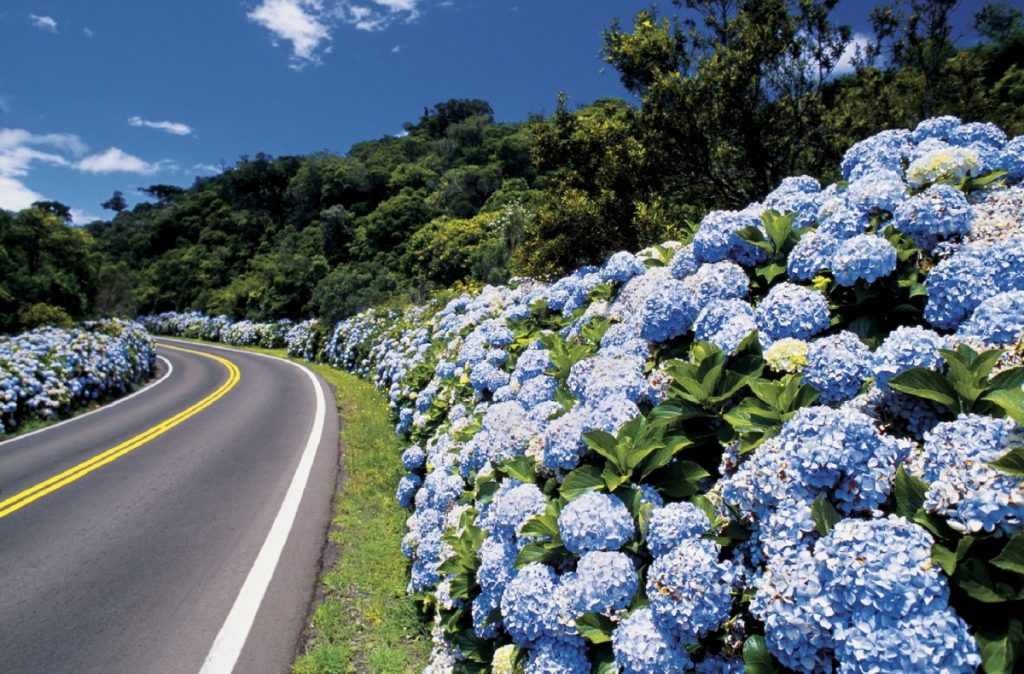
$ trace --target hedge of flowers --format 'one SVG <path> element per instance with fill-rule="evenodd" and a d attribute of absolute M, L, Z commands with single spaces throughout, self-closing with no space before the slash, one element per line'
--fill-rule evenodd
<path fill-rule="evenodd" d="M 287 320 L 269 322 L 233 321 L 227 316 L 210 317 L 200 312 L 165 312 L 159 314 L 143 316 L 137 319 L 155 334 L 193 338 L 239 346 L 256 346 L 264 348 L 287 348 L 289 355 L 314 360 L 319 358 L 324 342 L 324 331 L 316 320 L 312 319 L 299 323 Z"/>
<path fill-rule="evenodd" d="M 112 319 L 95 322 L 89 322 L 73 329 L 43 328 L 11 336 L 0 335 L 0 435 L 10 431 L 28 419 L 52 419 L 90 402 L 121 395 L 133 389 L 152 374 L 156 358 L 153 340 L 139 323 Z"/>
<path fill-rule="evenodd" d="M 435 617 L 435 650 L 427 671 L 621 672 L 631 674 L 792 670 L 802 672 L 1013 671 L 1024 613 L 1024 393 L 1024 137 L 1008 141 L 999 128 L 946 117 L 874 136 L 852 147 L 842 162 L 844 181 L 823 188 L 811 177 L 788 178 L 759 204 L 708 214 L 686 245 L 670 242 L 635 255 L 624 252 L 549 284 L 523 280 L 410 312 L 369 311 L 338 325 L 325 351 L 331 363 L 370 378 L 389 393 L 400 433 L 411 438 L 396 498 L 411 511 L 403 549 L 411 564 L 409 591 L 421 597 Z"/>
<path fill-rule="evenodd" d="M 997 127 L 943 116 L 909 130 L 886 131 L 851 147 L 842 161 L 843 181 L 823 188 L 811 177 L 788 178 L 760 203 L 705 216 L 687 243 L 669 242 L 634 254 L 624 252 L 551 283 L 524 280 L 403 311 L 371 310 L 338 324 L 321 351 L 326 361 L 372 380 L 389 395 L 399 434 L 410 438 L 396 500 L 411 511 L 402 550 L 410 561 L 409 589 L 433 615 L 435 648 L 427 672 L 804 672 L 1009 672 L 1021 666 L 1024 557 L 1024 138 L 1009 140 Z"/>

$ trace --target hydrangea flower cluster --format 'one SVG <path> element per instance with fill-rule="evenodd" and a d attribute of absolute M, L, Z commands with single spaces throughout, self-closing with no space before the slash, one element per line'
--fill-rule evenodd
<path fill-rule="evenodd" d="M 10 336 L 0 336 L 0 436 L 28 419 L 50 419 L 70 412 L 76 407 L 106 398 L 116 397 L 132 390 L 152 374 L 156 361 L 155 347 L 147 331 L 138 323 L 114 319 L 108 319 L 69 329 L 42 328 Z"/>
<path fill-rule="evenodd" d="M 1009 140 L 993 126 L 937 117 L 911 130 L 885 131 L 852 146 L 842 160 L 843 183 L 823 186 L 806 176 L 787 179 L 759 203 L 706 215 L 690 242 L 670 242 L 636 253 L 622 252 L 549 283 L 523 279 L 400 311 L 372 309 L 337 324 L 321 350 L 325 361 L 371 380 L 387 395 L 400 435 L 409 439 L 396 499 L 411 511 L 402 548 L 411 561 L 409 591 L 429 594 L 438 623 L 430 672 L 452 672 L 469 632 L 495 646 L 494 671 L 563 672 L 589 671 L 598 657 L 611 658 L 622 674 L 741 671 L 744 641 L 761 636 L 779 665 L 799 672 L 974 671 L 981 662 L 972 613 L 957 614 L 960 590 L 931 558 L 933 533 L 898 516 L 900 469 L 927 484 L 922 508 L 948 530 L 999 541 L 1024 530 L 1024 497 L 1020 481 L 988 464 L 1022 441 L 1013 421 L 978 414 L 957 416 L 892 387 L 893 378 L 913 367 L 949 375 L 939 351 L 964 341 L 979 349 L 1024 344 L 1024 138 Z M 162 321 L 161 327 L 231 338 L 230 320 L 193 317 Z M 747 241 L 782 223 L 769 210 L 793 218 L 789 242 L 771 254 Z M 978 190 L 963 182 L 998 168 L 1010 173 Z M 1021 362 L 1018 351 L 999 359 L 996 372 Z"/>

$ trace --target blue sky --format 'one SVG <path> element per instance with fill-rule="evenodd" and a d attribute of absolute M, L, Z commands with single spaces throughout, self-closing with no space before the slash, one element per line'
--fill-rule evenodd
<path fill-rule="evenodd" d="M 137 188 L 159 183 L 189 186 L 197 175 L 211 175 L 245 154 L 303 154 L 324 149 L 341 153 L 356 142 L 399 132 L 404 121 L 417 121 L 424 107 L 451 98 L 485 98 L 501 121 L 518 121 L 533 113 L 550 113 L 560 89 L 579 105 L 606 96 L 625 96 L 614 72 L 600 62 L 601 30 L 618 16 L 627 24 L 636 11 L 650 6 L 650 1 L 616 0 L 194 0 L 5 0 L 0 11 L 0 176 L 0 207 L 15 210 L 43 197 L 71 205 L 77 222 L 111 215 L 98 205 L 120 189 L 131 204 L 143 198 Z M 866 5 L 856 0 L 843 0 L 835 18 L 866 32 Z M 966 27 L 981 1 L 967 0 L 957 14 L 957 24 Z"/>

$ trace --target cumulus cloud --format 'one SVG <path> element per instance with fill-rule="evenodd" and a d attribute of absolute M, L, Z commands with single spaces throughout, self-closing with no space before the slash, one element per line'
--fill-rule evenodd
<path fill-rule="evenodd" d="M 100 174 L 120 172 L 148 175 L 172 168 L 171 163 L 166 161 L 151 163 L 133 155 L 127 153 L 116 147 L 112 147 L 103 152 L 87 156 L 74 164 L 75 168 L 83 172 Z"/>
<path fill-rule="evenodd" d="M 83 27 L 83 34 L 84 34 L 89 38 L 93 38 L 94 36 L 94 32 L 90 28 L 86 26 L 87 27 Z"/>
<path fill-rule="evenodd" d="M 862 50 L 871 43 L 870 37 L 857 32 L 846 46 L 833 72 L 833 76 L 841 76 L 851 74 L 855 72 L 854 59 L 856 57 L 858 48 Z"/>
<path fill-rule="evenodd" d="M 138 116 L 131 116 L 128 121 L 129 125 L 133 127 L 145 127 L 160 130 L 174 135 L 185 136 L 190 135 L 194 132 L 191 127 L 183 123 L 167 121 L 153 121 L 144 119 Z"/>
<path fill-rule="evenodd" d="M 0 133 L 0 208 L 11 210 L 20 210 L 43 198 L 40 194 L 26 186 L 20 179 L 28 175 L 34 164 L 46 164 L 62 166 L 70 165 L 64 154 L 80 155 L 85 153 L 87 148 L 78 137 L 72 134 L 35 134 L 23 129 L 1 128 Z"/>
<path fill-rule="evenodd" d="M 320 0 L 263 0 L 256 8 L 247 14 L 247 18 L 269 30 L 278 39 L 288 41 L 292 44 L 292 68 L 299 69 L 310 63 L 320 64 L 318 50 L 321 44 L 330 40 L 329 28 L 325 22 L 327 16 Z"/>
<path fill-rule="evenodd" d="M 41 30 L 49 32 L 56 33 L 58 26 L 56 20 L 49 16 L 42 16 L 33 14 L 29 14 L 29 18 L 33 26 Z"/>

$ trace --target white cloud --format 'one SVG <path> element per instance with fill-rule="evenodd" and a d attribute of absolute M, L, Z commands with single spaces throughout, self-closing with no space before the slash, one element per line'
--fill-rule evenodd
<path fill-rule="evenodd" d="M 43 200 L 43 196 L 33 191 L 16 179 L 0 175 L 0 209 L 12 211 L 18 211 L 29 207 L 33 203 L 37 201 Z"/>
<path fill-rule="evenodd" d="M 185 136 L 190 135 L 194 132 L 191 127 L 183 123 L 167 121 L 156 121 L 146 120 L 138 116 L 131 116 L 128 121 L 129 125 L 133 127 L 143 127 L 161 130 L 174 135 Z"/>
<path fill-rule="evenodd" d="M 55 19 L 49 16 L 43 16 L 31 14 L 29 16 L 33 26 L 39 29 L 54 33 L 56 33 L 58 25 Z"/>
<path fill-rule="evenodd" d="M 391 49 L 391 53 L 397 54 L 401 52 L 402 46 L 400 45 L 396 45 Z"/>
<path fill-rule="evenodd" d="M 116 147 L 112 147 L 103 152 L 87 156 L 74 164 L 75 169 L 89 173 L 107 173 L 122 172 L 146 175 L 153 174 L 163 170 L 169 170 L 173 167 L 171 162 L 164 161 L 151 163 L 133 155 L 128 154 Z"/>
<path fill-rule="evenodd" d="M 858 47 L 862 50 L 871 43 L 870 37 L 857 32 L 846 46 L 832 74 L 833 77 L 848 75 L 855 72 L 855 67 L 853 61 L 857 54 Z"/>
<path fill-rule="evenodd" d="M 223 172 L 223 167 L 211 164 L 199 163 L 192 167 L 194 171 L 214 175 L 219 174 Z"/>
<path fill-rule="evenodd" d="M 292 69 L 300 69 L 309 63 L 320 64 L 320 59 L 317 51 L 321 43 L 330 40 L 330 35 L 321 0 L 262 0 L 259 6 L 247 14 L 248 19 L 265 27 L 279 39 L 292 42 Z"/>
<path fill-rule="evenodd" d="M 419 17 L 422 0 L 374 0 L 368 4 L 355 4 L 346 0 L 341 1 L 338 11 L 342 20 L 359 30 L 368 31 L 384 30 L 397 20 L 413 21 Z"/>
<path fill-rule="evenodd" d="M 101 220 L 102 218 L 85 211 L 75 208 L 70 208 L 70 212 L 72 224 L 79 225 L 85 225 L 97 220 Z"/>
<path fill-rule="evenodd" d="M 83 27 L 83 33 L 89 38 L 93 38 L 94 36 L 94 31 L 93 31 L 88 27 Z"/>
<path fill-rule="evenodd" d="M 67 167 L 71 163 L 59 152 L 77 155 L 83 154 L 87 149 L 80 139 L 72 134 L 34 134 L 23 129 L 2 128 L 0 132 L 0 208 L 11 210 L 21 210 L 44 197 L 26 186 L 20 179 L 28 175 L 34 164 L 48 164 Z"/>

